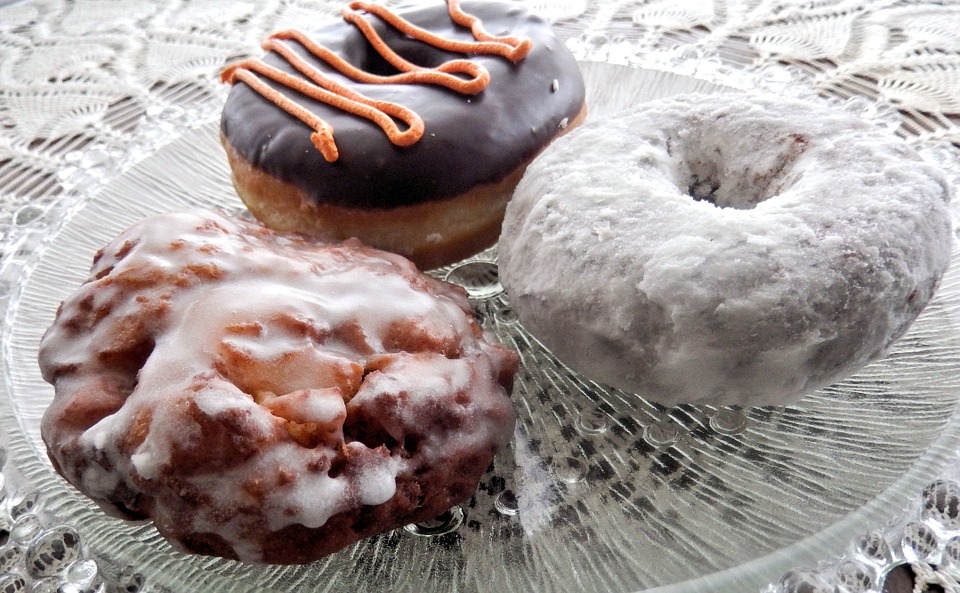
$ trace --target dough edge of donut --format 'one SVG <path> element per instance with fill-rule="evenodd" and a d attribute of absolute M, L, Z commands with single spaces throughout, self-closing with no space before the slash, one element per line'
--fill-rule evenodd
<path fill-rule="evenodd" d="M 238 195 L 253 216 L 276 231 L 296 233 L 327 241 L 336 241 L 355 238 L 372 247 L 399 254 L 411 260 L 422 270 L 433 269 L 461 261 L 497 243 L 507 205 L 526 169 L 552 142 L 574 130 L 586 120 L 588 109 L 585 102 L 576 117 L 554 135 L 544 147 L 497 182 L 478 185 L 464 193 L 446 199 L 390 208 L 351 208 L 315 202 L 308 192 L 257 167 L 245 159 L 221 131 L 220 138 L 231 172 L 231 180 Z"/>

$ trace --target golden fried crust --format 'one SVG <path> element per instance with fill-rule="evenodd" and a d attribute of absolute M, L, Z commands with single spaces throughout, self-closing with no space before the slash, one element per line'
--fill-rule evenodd
<path fill-rule="evenodd" d="M 499 236 L 504 213 L 513 191 L 531 160 L 524 163 L 498 182 L 480 185 L 463 194 L 447 199 L 391 208 L 352 208 L 318 203 L 309 197 L 309 192 L 258 169 L 240 155 L 223 135 L 221 139 L 232 171 L 232 180 L 237 193 L 253 215 L 270 228 L 286 232 L 295 232 L 325 240 L 341 240 L 354 237 L 371 246 L 400 254 L 411 260 L 421 269 L 431 269 L 459 261 L 494 244 Z M 586 106 L 558 136 L 570 131 L 586 118 Z"/>
<path fill-rule="evenodd" d="M 508 395 L 519 358 L 476 325 L 463 290 L 422 274 L 403 257 L 363 246 L 357 240 L 328 245 L 270 231 L 258 224 L 203 210 L 152 217 L 126 231 L 99 254 L 86 284 L 64 302 L 41 344 L 39 362 L 44 377 L 55 386 L 55 398 L 42 420 L 42 435 L 56 470 L 113 515 L 152 520 L 161 534 L 182 550 L 255 562 L 298 563 L 314 560 L 370 535 L 432 517 L 469 498 L 497 451 L 511 438 L 515 417 Z"/>

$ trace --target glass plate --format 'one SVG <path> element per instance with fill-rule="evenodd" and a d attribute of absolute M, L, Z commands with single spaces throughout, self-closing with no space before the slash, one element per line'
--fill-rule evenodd
<path fill-rule="evenodd" d="M 7 480 L 41 493 L 44 514 L 76 528 L 92 557 L 111 566 L 135 568 L 148 587 L 198 591 L 494 591 L 501 592 L 598 591 L 602 592 L 756 590 L 795 566 L 815 566 L 840 554 L 853 538 L 895 518 L 956 450 L 960 428 L 956 412 L 960 391 L 960 267 L 954 266 L 933 303 L 887 357 L 844 382 L 816 393 L 789 407 L 747 409 L 684 406 L 668 409 L 582 379 L 559 363 L 519 325 L 497 281 L 495 249 L 435 273 L 467 287 L 481 322 L 523 355 L 513 398 L 520 418 L 513 443 L 499 455 L 471 501 L 432 522 L 373 537 L 314 564 L 289 567 L 258 566 L 175 553 L 148 524 L 130 524 L 106 517 L 55 475 L 44 453 L 38 426 L 53 390 L 41 380 L 36 363 L 37 345 L 57 306 L 85 278 L 93 252 L 133 222 L 149 214 L 205 205 L 242 213 L 219 145 L 217 119 L 212 118 L 115 175 L 93 195 L 77 200 L 62 217 L 46 221 L 41 245 L 25 254 L 24 272 L 6 313 L 0 417 L 7 440 Z M 685 92 L 738 92 L 700 80 L 667 72 L 584 62 L 591 118 L 600 118 L 629 103 Z"/>

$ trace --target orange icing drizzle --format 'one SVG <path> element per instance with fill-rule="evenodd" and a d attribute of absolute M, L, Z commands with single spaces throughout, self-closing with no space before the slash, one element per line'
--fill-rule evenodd
<path fill-rule="evenodd" d="M 338 83 L 298 55 L 285 41 L 295 41 L 340 73 L 358 82 L 373 84 L 430 84 L 444 87 L 464 95 L 479 94 L 490 82 L 489 72 L 479 64 L 466 59 L 453 59 L 433 68 L 425 68 L 405 60 L 388 46 L 360 11 L 376 16 L 403 34 L 442 50 L 458 53 L 498 55 L 516 63 L 526 57 L 532 46 L 530 38 L 498 37 L 487 33 L 480 19 L 462 11 L 459 0 L 447 0 L 448 12 L 453 22 L 471 31 L 475 42 L 464 42 L 445 38 L 418 27 L 383 6 L 355 1 L 342 10 L 344 19 L 358 28 L 378 53 L 399 72 L 391 75 L 376 75 L 357 68 L 299 31 L 287 30 L 272 34 L 261 44 L 264 50 L 277 52 L 307 80 L 274 68 L 259 59 L 246 59 L 228 66 L 221 72 L 221 81 L 233 84 L 239 80 L 312 129 L 311 141 L 329 163 L 336 161 L 339 155 L 331 126 L 321 118 L 267 84 L 260 77 L 267 78 L 309 97 L 376 123 L 395 145 L 403 147 L 415 144 L 424 134 L 424 123 L 418 114 L 399 104 L 369 98 Z M 398 121 L 406 126 L 402 130 Z"/>

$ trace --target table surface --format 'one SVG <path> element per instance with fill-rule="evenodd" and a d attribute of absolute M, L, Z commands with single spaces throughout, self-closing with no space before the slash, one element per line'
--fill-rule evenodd
<path fill-rule="evenodd" d="M 258 39 L 281 24 L 336 15 L 342 2 L 295 0 L 240 1 L 192 0 L 24 0 L 0 3 L 0 237 L 2 281 L 15 282 L 18 229 L 22 222 L 97 183 L 98 163 L 108 164 L 136 149 L 132 141 L 156 141 L 158 134 L 173 137 L 178 129 L 191 126 L 197 113 L 210 113 L 226 96 L 217 74 L 226 62 L 258 52 Z M 578 57 L 677 72 L 735 86 L 761 86 L 792 94 L 816 94 L 861 113 L 910 140 L 943 166 L 954 181 L 960 179 L 960 1 L 884 0 L 649 0 L 594 2 L 583 0 L 529 0 L 529 4 L 555 22 L 557 30 Z M 915 562 L 915 590 L 959 590 L 950 572 L 929 563 Z M 819 575 L 794 573 L 769 590 L 782 589 Z M 886 591 L 898 591 L 912 580 L 889 578 Z"/>

